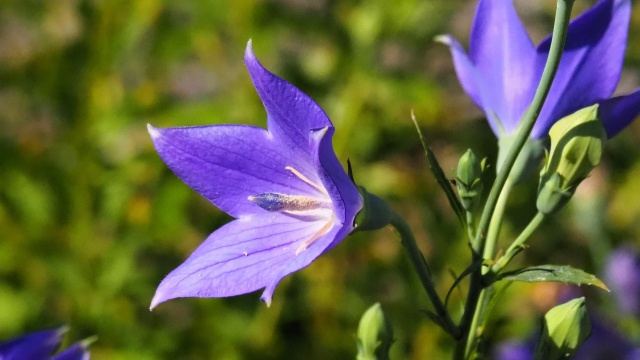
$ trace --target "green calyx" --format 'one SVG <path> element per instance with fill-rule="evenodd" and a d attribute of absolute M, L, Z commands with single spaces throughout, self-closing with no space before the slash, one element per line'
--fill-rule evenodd
<path fill-rule="evenodd" d="M 580 110 L 558 121 L 549 132 L 551 143 L 550 151 L 545 165 L 541 172 L 537 204 L 538 210 L 544 214 L 551 214 L 561 209 L 572 196 L 578 186 L 600 162 L 604 144 L 607 138 L 605 130 L 598 116 L 598 104 Z"/>
<path fill-rule="evenodd" d="M 392 212 L 384 200 L 377 196 L 367 192 L 365 188 L 358 185 L 358 189 L 364 201 L 363 207 L 358 213 L 355 218 L 355 227 L 354 231 L 360 231 L 377 230 L 389 224 L 391 218 Z"/>

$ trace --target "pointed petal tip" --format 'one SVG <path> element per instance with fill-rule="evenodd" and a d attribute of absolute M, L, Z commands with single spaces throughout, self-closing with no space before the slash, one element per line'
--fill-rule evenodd
<path fill-rule="evenodd" d="M 268 308 L 271 306 L 272 298 L 271 294 L 266 294 L 266 290 L 265 293 L 261 296 L 260 300 L 265 303 Z"/>
<path fill-rule="evenodd" d="M 252 44 L 252 39 L 249 39 L 246 47 L 244 57 L 245 63 L 252 62 L 257 60 L 253 51 Z"/>
<path fill-rule="evenodd" d="M 452 46 L 452 43 L 455 41 L 451 35 L 447 34 L 442 34 L 434 37 L 433 40 L 435 42 L 443 44 L 447 46 Z"/>
<path fill-rule="evenodd" d="M 170 299 L 165 298 L 162 296 L 161 295 L 158 290 L 157 290 L 153 298 L 152 299 L 149 309 L 151 311 L 152 311 L 160 304 Z"/>
<path fill-rule="evenodd" d="M 149 124 L 147 124 L 147 128 L 150 135 L 152 139 L 156 139 L 160 137 L 161 135 L 160 130 L 157 128 L 156 128 Z"/>
<path fill-rule="evenodd" d="M 70 327 L 67 325 L 62 325 L 56 329 L 56 335 L 60 337 L 61 337 L 65 334 L 70 330 Z"/>
<path fill-rule="evenodd" d="M 94 343 L 98 341 L 99 337 L 96 335 L 94 335 L 82 340 L 79 342 L 82 347 L 86 350 L 88 350 L 88 347 Z"/>

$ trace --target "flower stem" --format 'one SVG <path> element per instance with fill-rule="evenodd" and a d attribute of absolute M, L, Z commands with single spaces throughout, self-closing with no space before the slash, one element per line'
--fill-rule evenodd
<path fill-rule="evenodd" d="M 522 232 L 510 246 L 507 250 L 503 256 L 502 255 L 491 268 L 492 273 L 496 274 L 504 268 L 524 247 L 524 244 L 527 240 L 539 226 L 545 218 L 544 214 L 538 212 L 536 215 Z"/>
<path fill-rule="evenodd" d="M 396 211 L 391 211 L 389 222 L 397 231 L 400 237 L 402 243 L 417 274 L 434 308 L 436 314 L 441 321 L 441 325 L 455 338 L 459 337 L 459 329 L 453 322 L 450 316 L 436 290 L 432 279 L 431 274 L 425 259 L 416 242 L 415 238 L 411 229 L 402 217 Z"/>
<path fill-rule="evenodd" d="M 475 222 L 475 218 L 473 213 L 467 210 L 466 215 L 466 220 L 467 226 L 466 224 L 469 240 L 469 241 L 473 241 L 474 237 L 475 237 L 474 232 Z"/>
<path fill-rule="evenodd" d="M 515 162 L 525 143 L 529 137 L 548 94 L 559 65 L 568 30 L 571 11 L 574 0 L 558 0 L 552 38 L 548 57 L 542 75 L 541 79 L 531 104 L 523 117 L 510 149 L 506 156 L 499 172 L 487 198 L 472 246 L 472 248 L 475 263 L 477 254 L 484 254 L 488 230 L 496 209 L 500 195 L 503 191 Z M 459 327 L 462 332 L 463 339 L 458 341 L 454 354 L 455 359 L 467 359 L 477 344 L 478 331 L 477 326 L 482 323 L 482 307 L 479 303 L 483 287 L 482 280 L 482 267 L 478 267 L 470 276 L 471 282 L 463 316 Z M 477 311 L 481 312 L 474 316 Z M 477 321 L 472 320 L 476 317 Z"/>
<path fill-rule="evenodd" d="M 513 183 L 511 180 L 507 179 L 502 189 L 498 198 L 494 212 L 489 225 L 485 247 L 483 251 L 483 259 L 491 259 L 494 257 L 496 244 L 499 237 L 500 229 L 506 208 L 506 203 L 513 187 Z"/>

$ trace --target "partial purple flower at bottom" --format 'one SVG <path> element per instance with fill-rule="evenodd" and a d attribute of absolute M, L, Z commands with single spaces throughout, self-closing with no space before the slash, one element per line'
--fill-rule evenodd
<path fill-rule="evenodd" d="M 85 343 L 81 342 L 75 343 L 66 349 L 52 356 L 52 355 L 58 348 L 62 341 L 62 337 L 67 330 L 64 326 L 60 328 L 50 329 L 36 332 L 20 337 L 12 339 L 0 344 L 0 360 L 7 360 L 89 360 L 90 356 Z"/>
<path fill-rule="evenodd" d="M 609 287 L 614 298 L 619 308 L 625 315 L 640 315 L 640 255 L 635 251 L 629 248 L 621 248 L 612 252 L 609 256 L 605 265 L 605 271 L 604 276 L 605 282 Z"/>
<path fill-rule="evenodd" d="M 592 330 L 590 335 L 585 341 L 573 358 L 575 360 L 640 360 L 640 346 L 632 341 L 614 326 L 595 311 L 590 311 L 589 314 Z M 496 345 L 493 352 L 493 359 L 500 360 L 529 360 L 533 358 L 537 343 L 540 338 L 540 328 L 525 340 L 518 340 L 510 339 Z M 567 286 L 560 292 L 557 302 L 562 303 L 582 295 L 580 289 L 575 286 Z"/>
<path fill-rule="evenodd" d="M 276 286 L 284 277 L 309 265 L 312 261 L 338 244 L 354 229 L 354 220 L 364 201 L 338 161 L 332 147 L 333 125 L 322 109 L 308 96 L 289 83 L 266 70 L 255 57 L 249 41 L 244 58 L 250 76 L 267 113 L 267 129 L 240 125 L 219 125 L 160 129 L 149 126 L 149 132 L 159 155 L 178 177 L 208 200 L 235 219 L 210 235 L 183 264 L 174 270 L 161 282 L 151 303 L 151 309 L 164 301 L 181 297 L 225 297 L 248 293 L 264 288 L 261 299 L 269 305 Z"/>
<path fill-rule="evenodd" d="M 573 359 L 578 360 L 640 360 L 640 348 L 627 339 L 615 329 L 603 322 L 596 316 L 592 315 L 591 318 L 592 331 L 590 336 L 583 344 Z M 508 340 L 497 345 L 494 350 L 492 358 L 498 360 L 531 360 L 534 354 L 536 343 L 539 339 L 539 331 L 526 341 Z"/>

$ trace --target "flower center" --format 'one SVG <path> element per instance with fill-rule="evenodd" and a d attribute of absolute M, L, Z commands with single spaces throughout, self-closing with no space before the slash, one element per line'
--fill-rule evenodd
<path fill-rule="evenodd" d="M 319 191 L 323 196 L 317 197 L 313 197 L 305 195 L 293 195 L 274 192 L 267 192 L 249 196 L 248 200 L 254 203 L 263 209 L 270 212 L 278 212 L 290 214 L 299 217 L 304 221 L 324 221 L 323 226 L 312 236 L 301 244 L 296 251 L 296 255 L 303 251 L 318 239 L 332 229 L 336 219 L 333 209 L 333 204 L 326 190 L 323 186 L 313 182 L 297 170 L 289 166 L 284 168 L 289 171 L 302 181 Z"/>

